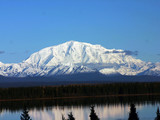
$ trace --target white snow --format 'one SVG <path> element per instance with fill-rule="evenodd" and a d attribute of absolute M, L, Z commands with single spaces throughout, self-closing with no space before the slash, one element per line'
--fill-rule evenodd
<path fill-rule="evenodd" d="M 147 63 L 138 59 L 135 58 L 129 55 L 126 55 L 124 50 L 118 49 L 107 49 L 103 47 L 100 45 L 94 45 L 87 43 L 74 41 L 71 41 L 55 46 L 48 47 L 41 50 L 32 54 L 28 59 L 23 61 L 22 63 L 12 64 L 4 64 L 0 62 L 0 75 L 7 76 L 25 77 L 26 76 L 47 76 L 52 75 L 71 74 L 85 72 L 93 72 L 98 71 L 106 75 L 118 73 L 122 75 L 137 75 L 147 70 L 151 70 L 153 74 L 153 72 L 160 73 L 160 63 Z"/>

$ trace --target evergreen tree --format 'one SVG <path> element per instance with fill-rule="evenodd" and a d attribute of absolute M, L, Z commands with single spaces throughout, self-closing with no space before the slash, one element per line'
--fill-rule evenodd
<path fill-rule="evenodd" d="M 130 107 L 130 111 L 128 120 L 139 120 L 138 116 L 136 112 L 136 109 L 134 104 L 131 104 Z"/>
<path fill-rule="evenodd" d="M 91 111 L 90 114 L 89 118 L 90 116 L 90 120 L 99 120 L 99 119 L 95 112 L 94 107 L 95 106 L 91 106 L 90 111 Z"/>
<path fill-rule="evenodd" d="M 69 115 L 68 113 L 68 120 L 75 120 L 74 116 L 73 115 L 71 111 Z"/>
<path fill-rule="evenodd" d="M 66 120 L 63 114 L 62 115 L 62 120 Z"/>
<path fill-rule="evenodd" d="M 156 115 L 157 113 L 157 118 L 156 116 L 155 120 L 160 120 L 160 116 L 159 107 L 157 109 Z"/>
<path fill-rule="evenodd" d="M 31 119 L 28 113 L 29 112 L 26 107 L 25 107 L 22 114 L 21 113 L 20 119 L 23 120 L 31 120 Z"/>

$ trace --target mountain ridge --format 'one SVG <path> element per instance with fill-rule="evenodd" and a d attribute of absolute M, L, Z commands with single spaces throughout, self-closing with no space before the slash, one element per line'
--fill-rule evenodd
<path fill-rule="evenodd" d="M 87 43 L 75 41 L 70 41 L 59 45 L 48 47 L 34 53 L 27 59 L 20 63 L 9 64 L 5 64 L 0 62 L 0 75 L 5 76 L 13 77 L 40 76 L 49 76 L 60 75 L 71 74 L 82 73 L 97 72 L 101 73 L 105 75 L 113 75 L 117 74 L 122 75 L 149 75 L 160 76 L 160 63 L 155 63 L 145 62 L 139 59 L 137 59 L 127 54 L 125 50 L 117 49 L 107 49 L 103 47 L 100 45 L 94 45 Z"/>

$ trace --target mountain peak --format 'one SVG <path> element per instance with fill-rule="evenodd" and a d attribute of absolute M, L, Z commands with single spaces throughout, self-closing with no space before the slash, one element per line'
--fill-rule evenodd
<path fill-rule="evenodd" d="M 100 45 L 93 45 L 89 43 L 80 42 L 76 41 L 68 41 L 68 42 L 55 46 L 45 48 L 37 52 L 32 54 L 25 62 L 29 64 L 32 64 L 43 67 L 49 67 L 57 65 L 64 65 L 68 66 L 72 65 L 96 64 L 103 64 L 110 65 L 115 64 L 113 65 L 120 64 L 126 64 L 126 62 L 130 65 L 131 63 L 133 67 L 135 65 L 133 64 L 138 64 L 143 63 L 142 61 L 134 59 L 132 56 L 124 55 L 126 54 L 122 51 L 124 50 L 107 49 L 103 47 Z"/>
<path fill-rule="evenodd" d="M 87 43 L 75 41 L 68 41 L 68 42 L 55 46 L 45 48 L 31 55 L 25 62 L 32 64 L 37 64 L 41 66 L 51 66 L 61 64 L 73 64 L 94 63 L 99 63 L 104 62 L 100 54 L 106 52 L 104 51 L 108 50 L 99 45 L 94 45 Z"/>
<path fill-rule="evenodd" d="M 61 45 L 70 45 L 68 46 L 75 45 L 83 45 L 93 47 L 98 47 L 105 48 L 103 47 L 102 46 L 98 44 L 94 45 L 89 43 L 76 41 L 72 40 L 71 40 L 69 41 L 68 41 L 64 43 L 60 44 Z"/>
<path fill-rule="evenodd" d="M 9 76 L 13 76 L 17 75 L 22 76 L 32 75 L 41 76 L 47 75 L 64 74 L 68 74 L 84 72 L 90 72 L 97 71 L 103 74 L 110 74 L 115 73 L 113 74 L 130 75 L 137 75 L 141 73 L 144 74 L 150 74 L 159 75 L 160 69 L 160 64 L 159 63 L 155 64 L 152 64 L 144 62 L 138 59 L 136 59 L 130 55 L 127 55 L 124 50 L 118 49 L 107 49 L 103 47 L 100 45 L 93 45 L 89 43 L 75 41 L 71 40 L 71 41 L 66 42 L 59 45 L 55 46 L 48 47 L 41 50 L 32 54 L 29 58 L 21 63 L 17 64 L 6 64 L 0 63 L 0 75 Z"/>
<path fill-rule="evenodd" d="M 73 40 L 71 40 L 64 43 L 83 43 L 78 41 Z"/>

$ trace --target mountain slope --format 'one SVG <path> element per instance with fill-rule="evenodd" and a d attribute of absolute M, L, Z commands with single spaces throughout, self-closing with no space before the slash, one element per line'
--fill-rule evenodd
<path fill-rule="evenodd" d="M 13 64 L 4 64 L 0 62 L 0 75 L 7 76 L 23 77 L 28 76 L 46 76 L 61 75 L 68 74 L 97 72 L 108 75 L 113 75 L 117 74 L 126 75 L 160 75 L 160 64 L 158 63 L 155 64 L 151 63 L 147 63 L 138 59 L 136 59 L 133 57 L 129 55 L 123 50 L 119 49 L 120 50 L 112 49 L 107 49 L 99 45 L 94 45 L 87 43 L 80 42 L 74 41 L 71 41 L 55 46 L 45 48 L 37 52 L 32 54 L 29 58 L 21 63 Z"/>

